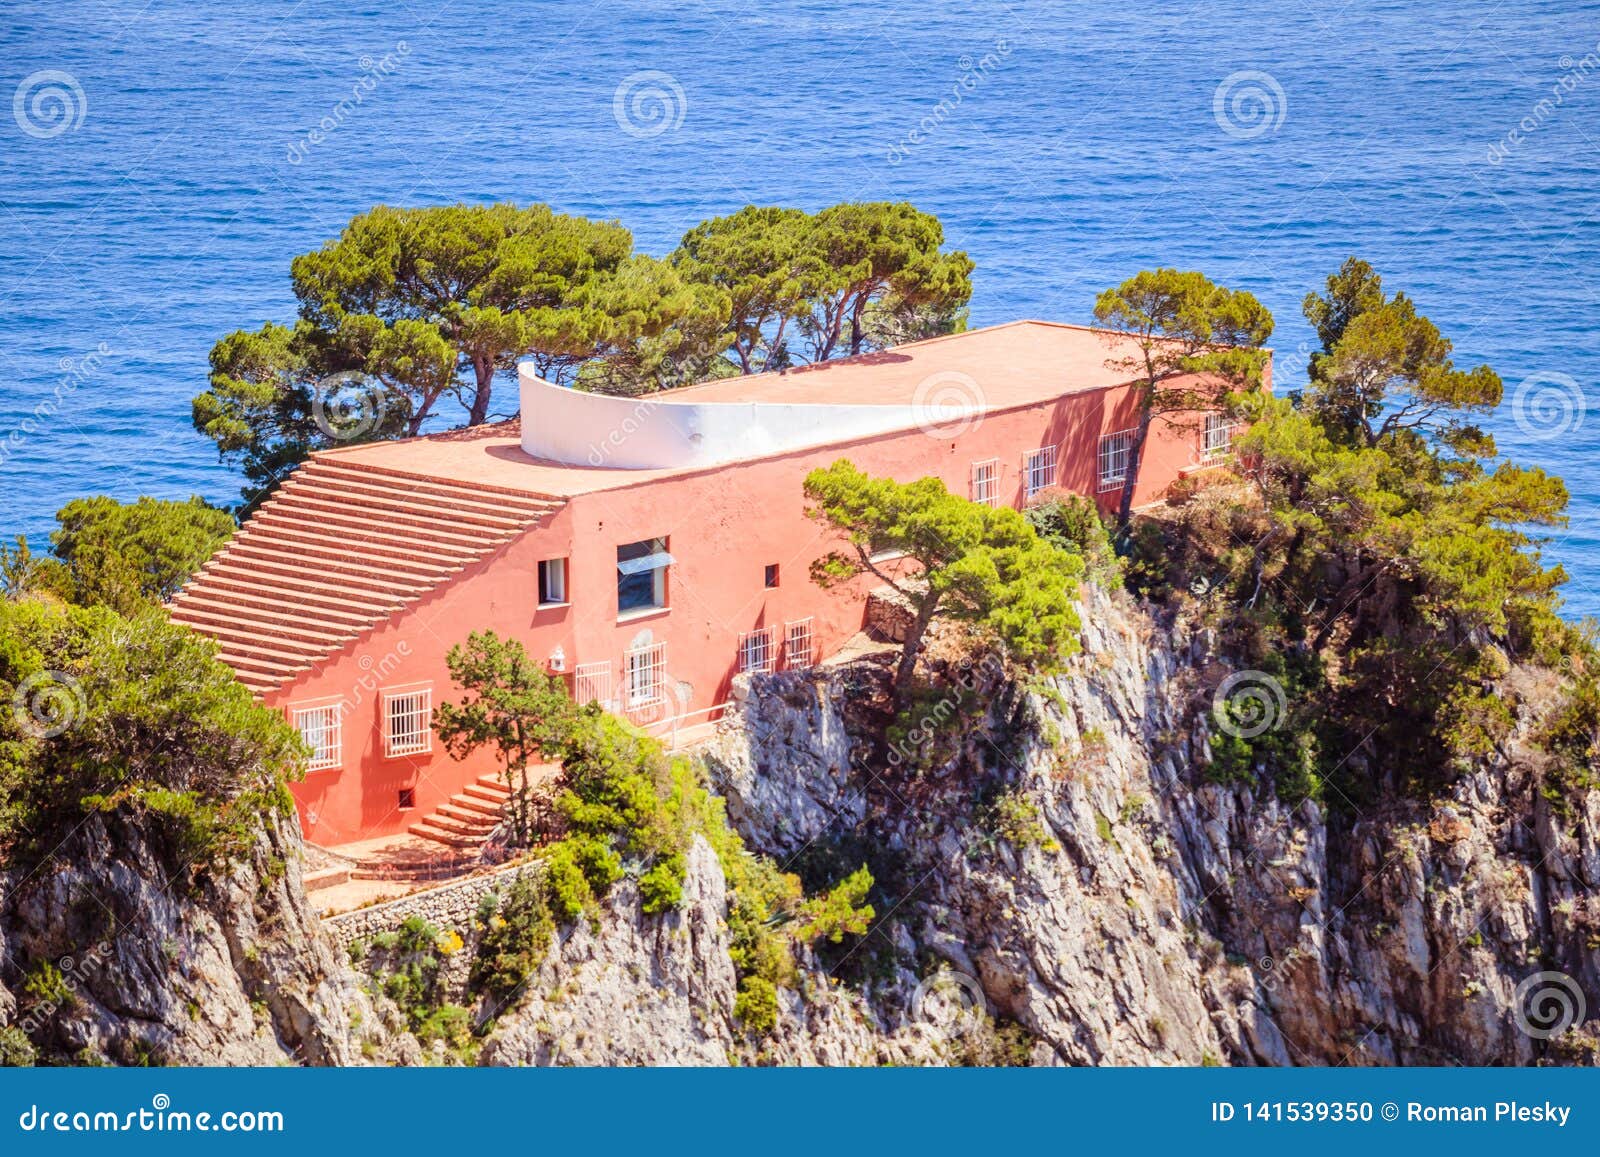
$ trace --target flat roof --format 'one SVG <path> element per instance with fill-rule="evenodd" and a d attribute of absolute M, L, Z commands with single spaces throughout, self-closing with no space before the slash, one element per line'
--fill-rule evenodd
<path fill-rule="evenodd" d="M 939 337 L 853 357 L 781 371 L 719 379 L 648 395 L 653 402 L 738 403 L 758 402 L 869 406 L 937 406 L 951 403 L 976 405 L 983 413 L 1045 402 L 1057 397 L 1119 385 L 1131 378 L 1106 363 L 1134 352 L 1133 337 L 1064 323 L 1024 320 Z M 443 478 L 543 495 L 570 496 L 630 486 L 658 478 L 692 473 L 708 468 L 702 465 L 639 469 L 579 466 L 536 459 L 521 448 L 519 419 L 408 439 L 324 450 L 312 455 L 426 478 Z"/>
<path fill-rule="evenodd" d="M 927 382 L 939 376 L 971 378 L 979 394 L 971 400 L 989 411 L 1044 401 L 1064 394 L 1109 387 L 1131 380 L 1127 373 L 1107 367 L 1108 360 L 1130 356 L 1134 348 L 1131 336 L 1063 323 L 1021 320 L 934 338 L 853 357 L 759 374 L 713 380 L 653 395 L 666 401 L 669 396 L 697 402 L 753 402 L 855 405 L 909 405 L 930 400 L 918 395 L 919 390 L 938 393 L 938 385 Z"/>

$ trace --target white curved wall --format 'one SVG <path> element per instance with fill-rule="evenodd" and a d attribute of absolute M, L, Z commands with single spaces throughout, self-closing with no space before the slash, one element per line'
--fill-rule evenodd
<path fill-rule="evenodd" d="M 522 448 L 532 456 L 564 464 L 631 469 L 713 465 L 916 427 L 921 422 L 933 426 L 924 408 L 915 406 L 847 406 L 742 402 L 697 403 L 689 399 L 671 400 L 669 395 L 632 399 L 593 394 L 553 385 L 539 378 L 528 364 L 519 365 Z M 959 420 L 962 414 L 940 408 L 937 425 Z"/>

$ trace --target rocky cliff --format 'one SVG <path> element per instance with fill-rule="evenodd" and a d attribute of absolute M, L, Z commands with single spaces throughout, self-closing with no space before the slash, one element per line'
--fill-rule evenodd
<path fill-rule="evenodd" d="M 255 857 L 226 876 L 174 888 L 138 831 L 90 822 L 47 867 L 3 879 L 0 1033 L 23 1025 L 43 1059 L 127 1063 L 402 1063 L 470 1057 L 491 1064 L 1174 1064 L 1519 1063 L 1592 1060 L 1586 994 L 1600 995 L 1599 817 L 1593 792 L 1582 806 L 1557 807 L 1539 793 L 1539 756 L 1525 739 L 1550 688 L 1545 677 L 1514 671 L 1500 690 L 1519 716 L 1519 732 L 1437 798 L 1284 806 L 1269 787 L 1208 780 L 1208 706 L 1229 672 L 1205 631 L 1153 620 L 1127 597 L 1092 593 L 1085 607 L 1084 650 L 1058 678 L 1019 681 L 947 637 L 932 650 L 935 685 L 896 722 L 887 696 L 890 650 L 813 670 L 742 679 L 726 727 L 701 758 L 745 840 L 814 883 L 867 861 L 878 884 L 870 934 L 801 953 L 798 985 L 780 992 L 776 1028 L 756 1036 L 739 1021 L 727 918 L 727 881 L 710 846 L 694 844 L 678 909 L 646 917 L 634 881 L 617 884 L 595 918 L 560 928 L 536 973 L 490 1022 L 463 966 L 451 966 L 448 999 L 473 1007 L 489 1034 L 475 1054 L 422 1050 L 318 926 L 300 891 L 294 832 L 270 827 Z"/>
<path fill-rule="evenodd" d="M 1130 599 L 1094 594 L 1086 608 L 1083 652 L 1061 676 L 1019 687 L 996 670 L 943 661 L 946 696 L 913 706 L 910 734 L 883 738 L 883 673 L 868 666 L 770 677 L 748 691 L 709 762 L 747 836 L 760 848 L 793 860 L 830 845 L 882 849 L 874 868 L 897 894 L 860 954 L 881 957 L 876 977 L 859 986 L 868 1015 L 883 1025 L 918 1011 L 905 1001 L 932 977 L 1036 1041 L 1031 1060 L 1078 1064 L 1494 1064 L 1591 1058 L 1585 993 L 1600 993 L 1595 796 L 1567 815 L 1535 790 L 1539 754 L 1525 741 L 1550 680 L 1515 671 L 1500 690 L 1518 712 L 1518 733 L 1437 799 L 1284 807 L 1268 787 L 1208 783 L 1206 721 L 1214 690 L 1227 675 L 1205 633 L 1151 621 Z"/>
<path fill-rule="evenodd" d="M 129 820 L 91 817 L 40 867 L 6 871 L 0 878 L 0 1026 L 10 1030 L 8 1060 L 21 1061 L 18 1029 L 29 1038 L 33 1059 L 58 1063 L 261 1065 L 282 1063 L 347 1064 L 361 1056 L 353 1025 L 371 1011 L 355 979 L 322 932 L 301 888 L 298 833 L 270 818 L 251 857 L 220 874 L 173 872 L 142 826 Z"/>

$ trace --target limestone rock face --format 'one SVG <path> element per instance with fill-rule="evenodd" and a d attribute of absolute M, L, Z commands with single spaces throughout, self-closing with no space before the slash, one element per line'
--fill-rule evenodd
<path fill-rule="evenodd" d="M 367 1009 L 357 983 L 320 929 L 300 883 L 298 830 L 271 818 L 253 855 L 223 879 L 173 880 L 142 829 L 128 822 L 110 828 L 97 816 L 83 825 L 55 855 L 34 871 L 12 870 L 0 876 L 3 977 L 12 999 L 0 1001 L 0 1023 L 28 1028 L 49 1059 L 79 1063 L 257 1065 L 291 1062 L 322 1065 L 358 1062 L 351 1025 Z"/>
<path fill-rule="evenodd" d="M 1502 691 L 1520 721 L 1514 737 L 1436 797 L 1333 807 L 1284 805 L 1269 788 L 1207 781 L 1211 692 L 1230 673 L 1205 631 L 1153 620 L 1127 597 L 1086 594 L 1083 651 L 1058 678 L 1019 683 L 935 639 L 928 656 L 949 692 L 912 706 L 911 725 L 889 730 L 888 662 L 883 655 L 735 681 L 735 702 L 703 761 L 746 842 L 795 870 L 837 874 L 870 859 L 880 888 L 878 917 L 865 940 L 801 951 L 796 989 L 779 991 L 775 1031 L 755 1039 L 736 1018 L 737 977 L 729 953 L 727 881 L 709 845 L 693 846 L 679 909 L 645 916 L 633 881 L 616 884 L 597 916 L 562 929 L 521 996 L 500 1014 L 477 1059 L 490 1064 L 1401 1064 L 1513 1064 L 1593 1061 L 1600 996 L 1600 792 L 1558 810 L 1538 792 L 1540 756 L 1526 740 L 1554 686 L 1540 674 L 1512 670 Z M 26 1023 L 45 1060 L 230 1064 L 419 1063 L 425 1055 L 386 1000 L 372 998 L 311 913 L 300 885 L 297 831 L 271 820 L 254 855 L 225 878 L 172 887 L 146 834 L 93 819 L 42 869 L 0 873 L 0 1031 Z M 449 999 L 484 1013 L 459 961 Z"/>
<path fill-rule="evenodd" d="M 484 1063 L 503 1065 L 721 1065 L 729 1062 L 734 1046 L 735 973 L 728 952 L 725 881 L 713 851 L 698 839 L 687 858 L 682 904 L 676 911 L 649 917 L 641 912 L 637 886 L 629 880 L 612 890 L 595 927 L 582 920 L 563 929 L 517 1007 L 505 1015 L 482 1053 Z"/>
<path fill-rule="evenodd" d="M 1206 782 L 1205 709 L 1222 675 L 1205 633 L 1155 624 L 1127 599 L 1091 593 L 1084 609 L 1084 650 L 1061 677 L 1028 688 L 980 677 L 965 690 L 990 697 L 981 721 L 910 771 L 857 716 L 871 673 L 856 669 L 773 676 L 741 694 L 708 763 L 751 845 L 780 856 L 846 835 L 890 850 L 914 886 L 879 935 L 897 943 L 893 977 L 866 986 L 857 1015 L 887 1035 L 918 1030 L 911 962 L 936 958 L 972 984 L 989 1016 L 1023 1025 L 1038 1042 L 1032 1061 L 1077 1064 L 1515 1064 L 1593 1059 L 1591 1011 L 1600 1012 L 1599 905 L 1590 899 L 1597 878 L 1600 795 L 1560 817 L 1534 788 L 1535 754 L 1520 741 L 1535 720 L 1540 687 L 1507 688 L 1523 716 L 1519 737 L 1435 801 L 1404 800 L 1328 815 L 1313 802 L 1287 808 L 1270 789 Z M 982 781 L 1004 784 L 1038 817 L 1031 832 L 1007 834 L 975 790 Z M 1529 1003 L 1543 992 L 1547 1019 L 1529 1024 Z M 1547 1042 L 1550 1021 L 1573 1030 Z"/>

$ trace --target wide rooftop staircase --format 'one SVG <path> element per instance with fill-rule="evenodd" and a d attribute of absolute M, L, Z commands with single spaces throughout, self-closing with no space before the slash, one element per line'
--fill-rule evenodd
<path fill-rule="evenodd" d="M 419 476 L 371 465 L 355 465 L 332 454 L 314 457 L 294 473 L 169 604 L 171 618 L 217 640 L 220 656 L 257 695 L 279 688 L 357 640 L 399 610 L 486 557 L 560 508 L 565 499 L 498 487 Z"/>

